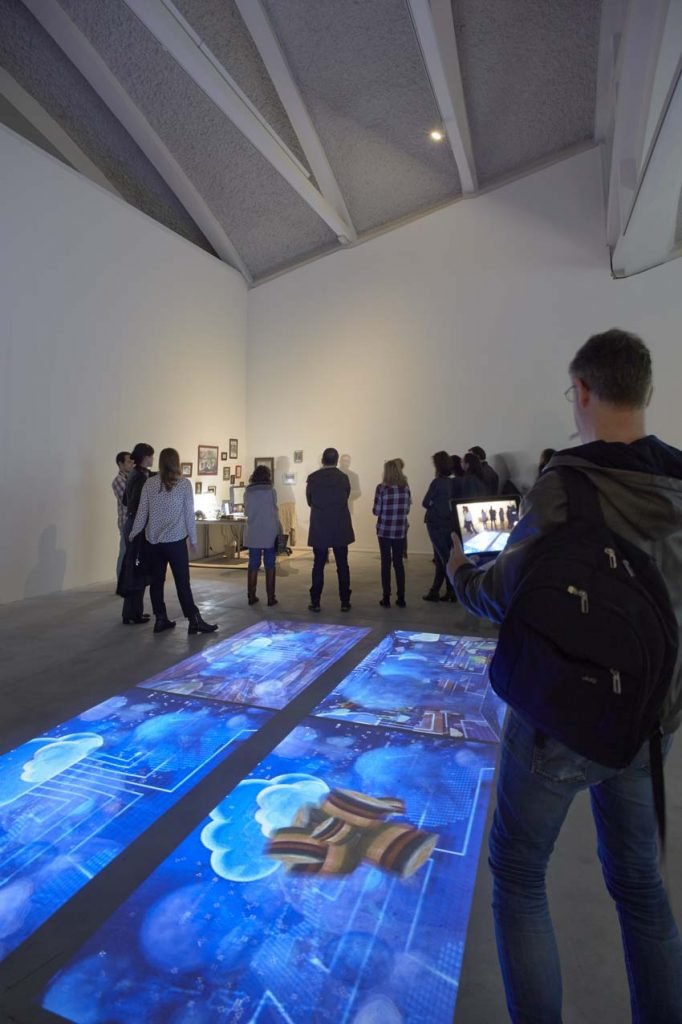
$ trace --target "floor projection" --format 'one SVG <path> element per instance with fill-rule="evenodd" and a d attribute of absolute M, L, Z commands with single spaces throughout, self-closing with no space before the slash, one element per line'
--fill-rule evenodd
<path fill-rule="evenodd" d="M 203 651 L 145 682 L 144 687 L 171 692 L 278 709 L 286 705 L 370 631 L 365 628 L 291 622 L 261 622 Z"/>
<path fill-rule="evenodd" d="M 234 1024 L 238 1022 L 306 1024 L 424 1024 L 451 1024 L 474 881 L 497 747 L 310 717 L 294 730 L 145 881 L 53 980 L 44 994 L 42 1006 L 77 1024 Z"/>
<path fill-rule="evenodd" d="M 316 715 L 365 724 L 396 727 L 416 732 L 477 741 L 498 742 L 506 708 L 491 689 L 488 678 L 488 667 L 495 648 L 495 641 L 491 639 L 398 631 L 387 636 L 315 710 Z"/>
<path fill-rule="evenodd" d="M 214 766 L 216 759 L 224 756 L 272 716 L 268 711 L 207 703 L 136 688 L 91 709 L 0 757 L 0 959 L 2 959 L 111 861 Z"/>

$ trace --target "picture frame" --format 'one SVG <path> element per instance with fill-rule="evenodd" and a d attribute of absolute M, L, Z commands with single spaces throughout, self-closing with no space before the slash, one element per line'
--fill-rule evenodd
<path fill-rule="evenodd" d="M 303 450 L 295 450 L 293 454 L 293 459 L 294 463 L 302 463 L 304 454 Z"/>
<path fill-rule="evenodd" d="M 198 445 L 197 475 L 202 476 L 214 476 L 218 474 L 219 450 L 218 446 L 208 445 Z"/>
<path fill-rule="evenodd" d="M 238 458 L 238 439 L 230 438 L 229 441 L 229 458 L 232 460 Z"/>
<path fill-rule="evenodd" d="M 234 504 L 233 509 L 234 512 L 244 512 L 244 505 L 242 504 Z"/>
<path fill-rule="evenodd" d="M 235 485 L 236 479 L 235 475 L 233 473 L 230 477 L 230 483 L 231 485 Z"/>
<path fill-rule="evenodd" d="M 258 457 L 254 459 L 254 469 L 261 465 L 264 465 L 269 468 L 272 480 L 274 480 L 274 471 L 275 461 L 274 457 Z"/>
<path fill-rule="evenodd" d="M 207 489 L 207 493 L 210 494 L 216 495 L 217 493 L 217 486 L 215 485 L 209 485 Z"/>
<path fill-rule="evenodd" d="M 235 468 L 235 475 L 237 479 L 241 479 L 242 475 L 242 466 L 240 465 L 236 465 Z"/>
<path fill-rule="evenodd" d="M 193 474 L 193 462 L 181 462 L 180 466 L 181 468 L 181 473 L 183 477 L 191 477 Z"/>
<path fill-rule="evenodd" d="M 196 495 L 201 495 L 202 493 L 202 482 L 200 481 L 196 481 L 195 484 L 194 491 Z"/>
<path fill-rule="evenodd" d="M 221 461 L 227 461 L 228 455 L 227 451 L 221 451 L 220 456 Z"/>
<path fill-rule="evenodd" d="M 231 466 L 223 466 L 223 482 L 230 482 L 231 470 Z"/>

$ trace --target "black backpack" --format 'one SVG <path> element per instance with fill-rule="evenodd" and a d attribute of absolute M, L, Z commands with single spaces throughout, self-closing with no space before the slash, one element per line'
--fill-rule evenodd
<path fill-rule="evenodd" d="M 532 544 L 502 624 L 497 649 L 489 670 L 494 692 L 534 726 L 540 735 L 554 738 L 584 757 L 616 770 L 627 767 L 645 742 L 650 741 L 654 798 L 662 842 L 665 830 L 660 717 L 677 658 L 679 630 L 666 585 L 654 561 L 645 552 L 610 529 L 604 521 L 596 488 L 582 472 L 563 467 L 549 471 L 559 473 L 568 495 L 568 521 Z"/>

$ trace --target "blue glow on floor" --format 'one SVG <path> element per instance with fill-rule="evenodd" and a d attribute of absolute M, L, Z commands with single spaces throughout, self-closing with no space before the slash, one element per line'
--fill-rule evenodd
<path fill-rule="evenodd" d="M 452 1020 L 476 869 L 494 767 L 496 747 L 308 718 L 269 755 L 132 895 L 51 982 L 42 1006 L 77 1024 L 126 1024 L 130 1021 L 205 1024 L 239 1021 L 348 1024 L 359 1021 L 444 1024 Z M 340 788 L 404 800 L 404 813 L 391 817 L 438 839 L 434 851 L 409 878 L 378 868 L 365 857 L 347 875 L 294 874 L 266 853 L 267 833 L 290 823 L 293 811 Z"/>
<path fill-rule="evenodd" d="M 365 628 L 293 622 L 260 622 L 218 644 L 211 646 L 145 682 L 145 687 L 164 691 L 276 709 L 281 709 L 370 631 Z"/>
<path fill-rule="evenodd" d="M 271 711 L 243 707 L 244 702 L 279 708 L 308 685 L 369 631 L 363 628 L 275 624 L 263 622 L 204 650 L 146 683 L 110 699 L 0 757 L 0 961 L 12 951 L 220 762 L 272 717 Z M 202 701 L 184 694 L 200 690 Z"/>
<path fill-rule="evenodd" d="M 488 666 L 497 642 L 491 639 L 398 631 L 388 635 L 315 710 L 314 714 L 361 724 L 396 727 L 416 732 L 477 741 L 498 742 L 506 708 L 489 686 Z"/>

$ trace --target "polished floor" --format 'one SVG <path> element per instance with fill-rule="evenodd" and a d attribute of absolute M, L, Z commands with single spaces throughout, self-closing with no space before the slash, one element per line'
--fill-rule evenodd
<path fill-rule="evenodd" d="M 188 638 L 180 621 L 175 631 L 154 637 L 150 627 L 123 627 L 120 623 L 120 601 L 112 595 L 112 583 L 0 607 L 0 647 L 2 714 L 0 721 L 0 754 L 106 698 L 114 696 L 189 656 L 199 645 L 209 645 L 264 618 L 306 621 L 310 616 L 306 609 L 311 559 L 304 553 L 279 562 L 277 608 L 267 609 L 264 601 L 250 609 L 246 604 L 244 571 L 193 569 L 195 595 L 206 617 L 220 622 L 220 632 L 211 637 Z M 599 1021 L 609 1024 L 629 1020 L 627 993 L 616 916 L 599 874 L 588 799 L 577 799 L 557 848 L 550 875 L 550 894 L 564 967 L 565 1024 Z M 64 957 L 121 901 L 122 885 L 130 891 L 176 844 L 193 794 L 124 853 L 124 869 L 103 871 L 95 900 L 80 903 L 78 915 L 60 916 L 58 930 L 47 925 L 0 968 L 0 1019 L 24 1021 L 51 1019 L 28 1010 L 32 996 Z M 455 606 L 423 603 L 432 566 L 425 556 L 412 556 L 408 562 L 407 609 L 379 608 L 378 557 L 353 552 L 351 559 L 353 604 L 350 614 L 340 614 L 332 565 L 317 622 L 369 627 L 371 631 L 356 649 L 340 659 L 311 688 L 310 699 L 324 695 L 391 629 L 404 628 L 447 633 L 492 635 L 493 631 Z M 456 1024 L 482 1024 L 506 1019 L 489 908 L 491 886 L 482 849 L 455 1019 Z M 682 760 L 679 743 L 674 748 L 667 768 L 670 827 L 668 862 L 669 883 L 678 918 L 682 918 L 682 797 L 676 784 Z M 207 808 L 225 780 L 217 779 L 212 793 L 210 780 L 202 789 Z M 169 598 L 169 611 L 175 609 L 175 598 Z"/>

